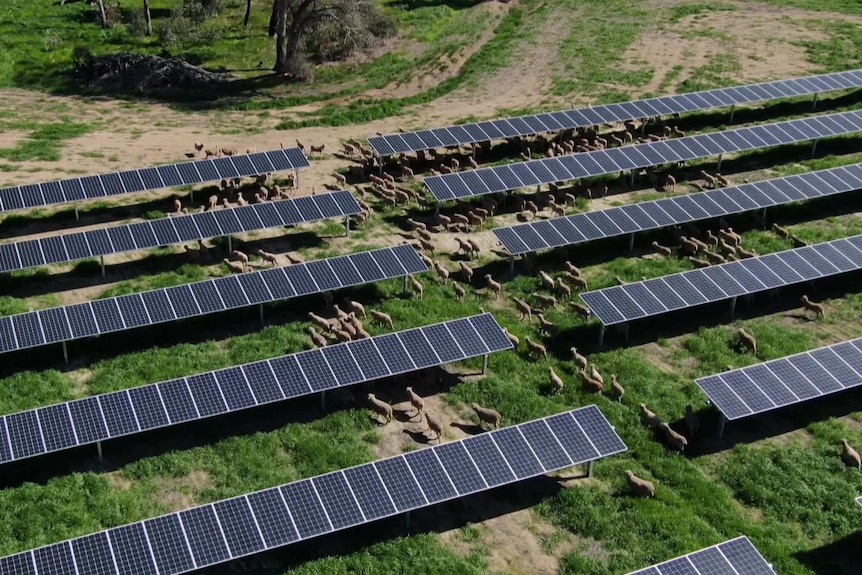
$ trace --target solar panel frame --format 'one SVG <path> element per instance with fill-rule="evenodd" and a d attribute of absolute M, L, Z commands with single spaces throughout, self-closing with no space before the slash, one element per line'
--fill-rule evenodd
<path fill-rule="evenodd" d="M 645 568 L 630 573 L 627 575 L 775 575 L 775 571 L 746 536 L 742 536 Z"/>
<path fill-rule="evenodd" d="M 862 338 L 857 338 L 757 364 L 700 378 L 694 381 L 728 421 L 755 415 L 862 385 L 862 361 L 857 364 L 844 358 L 839 352 L 850 349 L 855 351 L 855 346 L 862 346 Z M 862 359 L 862 353 L 857 352 Z"/>
<path fill-rule="evenodd" d="M 513 255 L 645 231 L 698 220 L 730 215 L 797 201 L 820 198 L 862 189 L 862 183 L 849 168 L 862 170 L 862 163 L 790 176 L 706 191 L 696 194 L 653 200 L 623 206 L 530 222 L 492 230 L 500 243 Z M 559 231 L 571 226 L 581 237 L 573 240 L 571 231 L 567 234 Z M 541 233 L 549 226 L 553 227 L 554 233 Z M 821 186 L 816 187 L 809 182 L 824 181 Z M 603 227 L 598 228 L 591 224 L 604 221 Z M 614 222 L 615 226 L 608 226 L 606 218 Z M 626 229 L 615 230 L 622 223 Z M 640 212 L 653 221 L 644 220 Z M 826 180 L 832 183 L 828 190 Z M 791 196 L 789 190 L 797 190 Z"/>

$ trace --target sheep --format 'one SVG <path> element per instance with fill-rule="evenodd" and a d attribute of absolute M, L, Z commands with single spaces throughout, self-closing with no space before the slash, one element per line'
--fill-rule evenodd
<path fill-rule="evenodd" d="M 439 260 L 434 261 L 434 268 L 437 274 L 442 280 L 444 284 L 448 282 L 449 277 L 450 273 L 443 265 Z"/>
<path fill-rule="evenodd" d="M 684 418 L 689 437 L 693 439 L 700 427 L 700 418 L 695 413 L 691 404 L 685 406 L 685 414 Z"/>
<path fill-rule="evenodd" d="M 492 293 L 494 294 L 494 299 L 498 299 L 502 289 L 502 285 L 498 282 L 494 280 L 491 274 L 486 274 L 484 277 L 486 281 L 486 286 L 488 290 L 489 294 Z"/>
<path fill-rule="evenodd" d="M 310 155 L 319 154 L 323 154 L 326 146 L 327 145 L 323 144 L 319 146 L 310 145 Z"/>
<path fill-rule="evenodd" d="M 435 253 L 435 248 L 434 244 L 422 238 L 419 238 L 419 243 L 421 248 L 433 256 Z"/>
<path fill-rule="evenodd" d="M 670 257 L 672 252 L 670 248 L 659 244 L 657 241 L 653 241 L 651 245 L 659 254 L 665 257 Z"/>
<path fill-rule="evenodd" d="M 582 318 L 587 319 L 591 318 L 592 313 L 590 309 L 586 306 L 577 302 L 571 302 L 570 300 L 569 304 Z"/>
<path fill-rule="evenodd" d="M 474 402 L 471 407 L 480 421 L 480 428 L 484 422 L 498 429 L 501 419 L 501 414 L 494 409 L 482 407 Z"/>
<path fill-rule="evenodd" d="M 312 312 L 308 312 L 307 317 L 315 324 L 322 329 L 328 332 L 332 332 L 332 324 L 326 319 Z"/>
<path fill-rule="evenodd" d="M 825 307 L 823 304 L 814 302 L 809 299 L 807 295 L 803 295 L 800 300 L 803 306 L 803 313 L 806 311 L 810 311 L 814 313 L 816 318 L 820 318 L 824 317 L 824 313 Z"/>
<path fill-rule="evenodd" d="M 474 254 L 478 257 L 481 252 L 479 245 L 473 240 L 469 238 L 466 240 L 470 247 L 471 255 L 470 253 L 471 260 L 472 258 L 473 253 Z"/>
<path fill-rule="evenodd" d="M 699 246 L 694 242 L 684 236 L 679 236 L 681 248 L 683 252 L 692 255 L 697 255 L 699 250 Z"/>
<path fill-rule="evenodd" d="M 228 267 L 231 272 L 236 273 L 242 273 L 245 271 L 245 267 L 241 263 L 232 261 L 226 258 L 223 261 Z"/>
<path fill-rule="evenodd" d="M 537 317 L 540 323 L 540 332 L 549 336 L 553 337 L 559 334 L 559 329 L 557 325 L 545 319 L 544 315 L 541 313 L 537 313 Z"/>
<path fill-rule="evenodd" d="M 454 237 L 454 238 L 458 245 L 457 253 L 463 252 L 467 256 L 472 258 L 472 247 L 470 243 L 464 240 L 457 236 Z"/>
<path fill-rule="evenodd" d="M 604 389 L 603 383 L 587 375 L 585 371 L 579 371 L 582 379 L 583 388 L 587 391 L 591 393 L 601 393 Z"/>
<path fill-rule="evenodd" d="M 505 328 L 503 328 L 503 330 L 506 336 L 512 343 L 514 347 L 514 350 L 517 352 L 520 343 L 520 339 L 516 336 L 512 334 Z"/>
<path fill-rule="evenodd" d="M 562 379 L 556 373 L 553 368 L 549 368 L 550 382 L 554 392 L 560 392 L 564 387 L 564 383 Z"/>
<path fill-rule="evenodd" d="M 528 351 L 528 355 L 531 354 L 542 355 L 543 357 L 547 357 L 547 350 L 544 345 L 537 342 L 533 342 L 529 337 L 530 336 L 525 336 L 525 343 L 527 347 Z"/>
<path fill-rule="evenodd" d="M 776 223 L 773 223 L 772 227 L 773 231 L 775 231 L 777 235 L 783 239 L 788 239 L 790 236 L 790 232 L 786 229 L 780 226 Z"/>
<path fill-rule="evenodd" d="M 727 242 L 731 245 L 735 247 L 741 244 L 741 236 L 733 232 L 732 228 L 728 228 L 727 230 L 723 229 L 719 229 L 719 237 Z"/>
<path fill-rule="evenodd" d="M 655 486 L 650 481 L 637 477 L 631 470 L 626 470 L 625 473 L 630 491 L 633 495 L 644 497 L 655 497 Z"/>
<path fill-rule="evenodd" d="M 708 262 L 713 265 L 721 264 L 727 262 L 726 258 L 716 253 L 709 250 L 704 250 L 704 254 Z"/>
<path fill-rule="evenodd" d="M 472 280 L 474 272 L 467 264 L 463 262 L 459 262 L 460 270 L 467 284 L 472 284 Z"/>
<path fill-rule="evenodd" d="M 351 313 L 359 315 L 364 318 L 366 317 L 366 312 L 364 306 L 358 302 L 351 300 L 348 298 L 344 298 L 343 302 L 346 308 L 350 310 Z"/>
<path fill-rule="evenodd" d="M 565 269 L 569 272 L 576 276 L 580 277 L 582 274 L 581 270 L 568 261 L 565 261 L 564 264 Z"/>
<path fill-rule="evenodd" d="M 578 369 L 579 370 L 585 370 L 588 364 L 588 361 L 586 357 L 579 353 L 576 347 L 571 347 L 570 350 L 572 354 L 574 362 Z"/>
<path fill-rule="evenodd" d="M 514 303 L 515 301 L 516 308 L 520 315 L 520 320 L 526 318 L 531 322 L 532 316 L 532 307 L 524 301 L 516 297 L 513 297 Z"/>
<path fill-rule="evenodd" d="M 424 287 L 421 282 L 420 282 L 412 275 L 409 276 L 410 279 L 412 290 L 417 296 L 420 299 L 422 299 L 424 292 Z"/>
<path fill-rule="evenodd" d="M 552 291 L 554 290 L 556 284 L 554 279 L 544 271 L 540 271 L 539 274 L 541 282 L 543 286 Z"/>
<path fill-rule="evenodd" d="M 743 249 L 741 246 L 737 246 L 736 253 L 737 257 L 742 258 L 748 258 L 757 257 L 758 255 L 757 251 L 751 250 L 751 251 Z"/>
<path fill-rule="evenodd" d="M 377 399 L 373 393 L 368 393 L 367 398 L 375 417 L 381 415 L 386 418 L 384 425 L 390 423 L 393 417 L 393 411 L 391 405 L 381 400 Z"/>
<path fill-rule="evenodd" d="M 313 343 L 316 347 L 324 347 L 327 345 L 327 341 L 325 337 L 315 330 L 313 326 L 310 326 L 308 329 L 311 339 Z"/>
<path fill-rule="evenodd" d="M 278 266 L 278 261 L 276 255 L 265 251 L 262 249 L 258 249 L 257 254 L 265 261 L 269 263 L 274 267 Z"/>
<path fill-rule="evenodd" d="M 591 378 L 596 380 L 603 384 L 604 384 L 604 380 L 603 378 L 596 368 L 595 365 L 591 365 L 590 368 L 590 376 Z"/>
<path fill-rule="evenodd" d="M 716 173 L 715 176 L 716 179 L 722 188 L 730 185 L 730 181 L 719 173 Z"/>
<path fill-rule="evenodd" d="M 735 257 L 736 251 L 736 247 L 728 243 L 723 239 L 719 239 L 718 248 L 721 253 L 726 257 L 733 256 Z"/>
<path fill-rule="evenodd" d="M 707 240 L 710 245 L 715 248 L 717 248 L 719 241 L 719 237 L 713 234 L 712 230 L 707 230 Z M 719 230 L 720 234 L 722 230 Z"/>
<path fill-rule="evenodd" d="M 463 230 L 469 228 L 470 222 L 467 216 L 458 213 L 453 214 L 451 219 L 455 226 Z M 447 223 L 447 228 L 449 227 Z"/>
<path fill-rule="evenodd" d="M 688 444 L 687 438 L 673 430 L 667 422 L 662 422 L 659 427 L 661 428 L 664 433 L 665 439 L 668 444 L 675 449 L 682 452 Z"/>
<path fill-rule="evenodd" d="M 343 322 L 349 319 L 349 313 L 346 312 L 341 309 L 336 305 L 333 307 L 339 322 Z"/>
<path fill-rule="evenodd" d="M 756 339 L 753 335 L 749 333 L 743 328 L 739 328 L 737 333 L 739 337 L 740 343 L 746 350 L 751 352 L 755 357 L 757 354 L 757 346 Z"/>
<path fill-rule="evenodd" d="M 464 297 L 466 296 L 466 292 L 464 288 L 457 282 L 453 280 L 453 290 L 455 294 L 457 301 L 463 301 Z M 448 275 L 448 269 L 447 272 Z"/>
<path fill-rule="evenodd" d="M 535 293 L 533 295 L 542 307 L 556 307 L 557 303 L 557 299 L 553 296 Z"/>
<path fill-rule="evenodd" d="M 611 374 L 611 396 L 617 400 L 618 402 L 622 402 L 622 398 L 625 392 L 624 388 L 619 382 L 617 378 L 616 374 Z"/>
<path fill-rule="evenodd" d="M 442 430 L 442 426 L 435 418 L 431 416 L 429 412 L 425 411 L 424 414 L 427 427 L 428 431 L 433 431 L 435 434 L 435 438 L 439 440 L 441 438 Z"/>
<path fill-rule="evenodd" d="M 575 289 L 584 290 L 588 289 L 588 285 L 586 279 L 579 276 L 574 277 L 570 275 L 565 276 L 570 280 L 573 285 Z"/>
<path fill-rule="evenodd" d="M 304 145 L 297 139 L 296 138 L 296 143 L 298 148 L 300 149 L 303 154 L 305 154 L 306 149 Z"/>
<path fill-rule="evenodd" d="M 640 403 L 640 416 L 643 423 L 647 425 L 651 429 L 656 429 L 663 423 L 660 417 L 649 409 L 644 403 Z"/>
<path fill-rule="evenodd" d="M 705 260 L 696 258 L 692 256 L 688 256 L 688 260 L 694 265 L 698 268 L 705 268 L 711 266 L 710 262 Z"/>
<path fill-rule="evenodd" d="M 193 146 L 194 146 L 195 151 L 199 153 L 200 152 L 205 148 L 205 144 L 198 142 L 194 142 Z"/>
<path fill-rule="evenodd" d="M 527 201 L 525 205 L 525 210 L 521 210 L 529 212 L 532 214 L 532 219 L 536 219 L 539 209 L 536 204 L 532 201 Z"/>
<path fill-rule="evenodd" d="M 567 299 L 571 298 L 571 288 L 561 279 L 563 278 L 558 278 L 556 286 L 557 290 L 561 295 L 566 297 Z"/>
<path fill-rule="evenodd" d="M 564 205 L 557 204 L 552 200 L 549 205 L 553 214 L 557 216 L 561 217 L 566 215 L 566 209 Z"/>
<path fill-rule="evenodd" d="M 793 248 L 799 248 L 808 246 L 809 244 L 794 234 L 790 233 L 790 238 Z"/>
<path fill-rule="evenodd" d="M 427 242 L 431 242 L 432 240 L 432 236 L 426 229 L 422 228 L 417 228 L 416 231 L 418 236 L 423 240 Z"/>
<path fill-rule="evenodd" d="M 424 402 L 421 396 L 420 396 L 414 392 L 412 387 L 406 387 L 406 389 L 411 407 L 417 411 L 414 415 L 420 415 L 424 410 Z"/>
<path fill-rule="evenodd" d="M 842 445 L 843 445 L 841 457 L 846 466 L 858 469 L 862 469 L 862 458 L 857 450 L 852 447 L 846 439 L 842 439 Z"/>
<path fill-rule="evenodd" d="M 691 236 L 687 239 L 696 245 L 699 251 L 704 251 L 709 249 L 709 246 L 704 242 L 695 237 Z M 697 231 L 696 229 L 695 227 L 695 231 Z"/>
<path fill-rule="evenodd" d="M 411 218 L 407 218 L 406 222 L 410 230 L 413 231 L 417 229 L 421 229 L 426 230 L 426 224 L 416 221 Z"/>
<path fill-rule="evenodd" d="M 711 175 L 702 169 L 700 173 L 704 179 L 707 183 L 708 187 L 715 188 L 717 187 L 717 178 Z"/>

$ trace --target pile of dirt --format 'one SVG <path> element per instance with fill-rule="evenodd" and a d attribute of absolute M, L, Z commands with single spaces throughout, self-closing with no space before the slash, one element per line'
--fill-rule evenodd
<path fill-rule="evenodd" d="M 217 84 L 223 84 L 235 79 L 234 75 L 228 73 L 214 72 L 192 65 L 182 59 L 126 53 L 120 53 L 101 56 L 90 56 L 78 65 L 75 71 L 75 79 L 89 88 L 107 92 L 131 92 L 150 95 L 162 95 L 168 92 L 199 90 Z"/>

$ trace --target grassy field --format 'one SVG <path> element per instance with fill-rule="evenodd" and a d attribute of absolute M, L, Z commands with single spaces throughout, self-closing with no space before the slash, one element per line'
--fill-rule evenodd
<path fill-rule="evenodd" d="M 424 273 L 425 298 L 404 297 L 400 279 L 349 290 L 350 297 L 393 316 L 396 331 L 490 310 L 513 334 L 547 343 L 550 358 L 534 361 L 523 350 L 492 355 L 488 376 L 476 377 L 480 359 L 447 367 L 441 387 L 428 386 L 428 403 L 448 421 L 472 422 L 471 401 L 495 407 L 509 425 L 595 402 L 616 428 L 630 450 L 597 463 L 593 479 L 538 479 L 413 514 L 410 537 L 397 519 L 214 568 L 212 572 L 315 575 L 404 573 L 620 575 L 745 533 L 782 575 L 857 575 L 860 557 L 862 474 L 841 465 L 840 438 L 862 448 L 862 400 L 848 393 L 729 425 L 722 442 L 713 435 L 718 419 L 693 381 L 701 376 L 785 356 L 862 334 L 862 294 L 857 293 L 858 275 L 783 290 L 778 301 L 762 295 L 729 318 L 725 304 L 633 325 L 630 346 L 610 329 L 604 348 L 597 348 L 597 322 L 581 320 L 562 305 L 546 315 L 562 329 L 558 338 L 541 337 L 536 324 L 519 320 L 512 297 L 530 300 L 542 288 L 537 276 L 507 274 L 508 263 L 485 252 L 474 267 L 504 280 L 501 300 L 489 298 L 480 279 L 458 303 L 451 289 Z M 381 0 L 401 31 L 392 49 L 363 60 L 319 68 L 315 86 L 264 86 L 253 95 L 232 95 L 218 102 L 176 104 L 195 130 L 205 118 L 227 117 L 204 109 L 212 106 L 266 116 L 270 127 L 290 131 L 287 140 L 389 116 L 411 117 L 457 93 L 480 94 L 467 117 L 488 117 L 486 79 L 529 73 L 517 63 L 532 46 L 546 47 L 547 77 L 536 99 L 503 103 L 514 113 L 552 106 L 573 97 L 597 102 L 630 98 L 649 84 L 661 92 L 733 84 L 744 71 L 741 57 L 710 52 L 677 65 L 657 57 L 624 58 L 649 32 L 720 16 L 726 22 L 757 13 L 744 1 L 719 4 L 606 0 L 522 0 L 506 11 L 455 2 Z M 380 428 L 362 405 L 341 405 L 335 393 L 325 414 L 312 397 L 108 442 L 103 466 L 89 447 L 4 467 L 0 492 L 0 556 L 421 447 L 398 421 Z M 2 358 L 0 370 L 0 414 L 81 398 L 309 349 L 307 311 L 322 312 L 319 296 L 267 306 L 265 328 L 253 309 L 70 344 L 71 364 L 64 364 L 57 346 Z M 73 173 L 80 168 L 66 150 L 96 133 L 120 134 L 123 121 L 76 114 L 78 100 L 56 96 L 72 90 L 64 76 L 76 46 L 86 44 L 96 53 L 124 50 L 161 51 L 155 40 L 137 36 L 128 24 L 103 32 L 89 19 L 87 3 L 7 0 L 0 9 L 0 28 L 7 57 L 0 63 L 1 142 L 0 169 L 9 178 L 62 162 Z M 0 316 L 191 282 L 228 273 L 224 266 L 189 263 L 175 246 L 111 261 L 104 282 L 96 260 L 20 272 L 0 279 Z M 225 10 L 200 40 L 171 48 L 174 53 L 210 67 L 226 67 L 255 83 L 258 60 L 271 61 L 272 45 L 266 35 L 267 1 L 255 0 L 249 30 L 240 27 L 244 1 L 227 0 Z M 376 215 L 345 240 L 337 223 L 321 223 L 239 239 L 309 260 L 404 242 L 404 209 L 375 205 Z M 795 34 L 786 45 L 801 49 L 813 71 L 859 68 L 860 37 L 858 20 L 835 21 L 831 12 L 861 15 L 860 3 L 849 0 L 766 0 L 758 9 L 810 10 L 810 34 Z M 639 235 L 633 254 L 623 238 L 573 247 L 567 251 L 594 289 L 690 269 L 692 264 L 677 256 L 660 260 L 648 253 L 651 240 L 673 245 L 673 230 Z M 144 201 L 133 197 L 82 206 L 80 225 L 67 205 L 9 215 L 0 222 L 2 240 L 162 216 L 170 200 L 155 195 Z M 813 159 L 806 144 L 725 158 L 722 172 L 737 183 L 861 162 L 860 138 L 821 141 Z M 769 209 L 769 218 L 811 243 L 862 233 L 862 200 L 856 194 Z M 670 452 L 638 420 L 641 401 L 673 423 L 690 403 L 703 419 L 703 432 L 683 455 Z M 621 403 L 582 391 L 568 349 L 575 344 L 606 375 L 617 374 L 627 393 Z M 748 249 L 769 254 L 792 246 L 743 215 L 729 219 Z M 801 101 L 737 110 L 734 125 L 806 115 L 811 104 Z M 454 74 L 428 88 L 405 90 L 411 78 L 474 49 Z M 688 134 L 729 128 L 725 110 L 681 117 L 678 123 Z M 169 128 L 176 119 L 157 115 L 155 104 L 127 99 L 119 119 L 154 118 L 150 129 Z M 86 158 L 117 162 L 167 161 L 160 149 L 143 148 L 127 161 L 127 150 L 88 151 Z M 623 473 L 626 468 L 657 483 L 656 499 L 629 497 Z M 660 197 L 653 190 L 629 190 L 612 180 L 607 206 Z M 824 320 L 806 320 L 797 306 L 803 291 L 828 307 Z M 734 351 L 735 328 L 743 326 L 758 337 L 758 356 Z M 680 38 L 732 44 L 731 31 L 690 29 Z M 820 110 L 858 109 L 858 94 L 823 98 Z M 702 161 L 679 171 L 677 192 L 690 191 L 685 181 L 715 164 Z M 438 258 L 452 271 L 458 260 L 441 247 L 455 244 L 448 234 L 440 234 Z M 403 386 L 385 382 L 375 390 L 386 400 L 403 401 Z M 568 384 L 559 394 L 549 394 L 546 368 L 553 367 Z M 151 0 L 157 26 L 180 0 Z M 489 229 L 515 222 L 511 214 L 491 219 L 475 237 L 487 239 Z M 540 268 L 561 276 L 555 255 L 541 257 Z M 36 104 L 25 108 L 10 104 L 24 89 Z M 411 204 L 408 216 L 428 219 L 430 212 Z M 378 130 L 364 125 L 349 127 L 358 138 Z M 319 162 L 341 169 L 348 164 L 328 156 Z M 595 209 L 596 201 L 578 200 L 577 210 Z M 392 331 L 367 324 L 373 335 Z"/>

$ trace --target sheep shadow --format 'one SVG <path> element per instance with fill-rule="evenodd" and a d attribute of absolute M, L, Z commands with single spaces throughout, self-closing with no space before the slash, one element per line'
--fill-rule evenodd
<path fill-rule="evenodd" d="M 415 443 L 422 445 L 431 445 L 437 442 L 439 442 L 439 438 L 429 438 L 424 431 L 416 430 L 403 429 L 402 433 L 409 436 Z"/>
<path fill-rule="evenodd" d="M 456 422 L 452 422 L 450 426 L 460 430 L 464 433 L 471 436 L 480 434 L 485 432 L 486 430 L 479 425 L 470 423 Z"/>
<path fill-rule="evenodd" d="M 862 531 L 857 531 L 838 540 L 810 550 L 796 552 L 793 556 L 801 563 L 818 575 L 856 575 L 859 571 L 859 567 L 862 563 Z M 848 505 L 857 506 L 856 502 L 851 500 Z"/>

